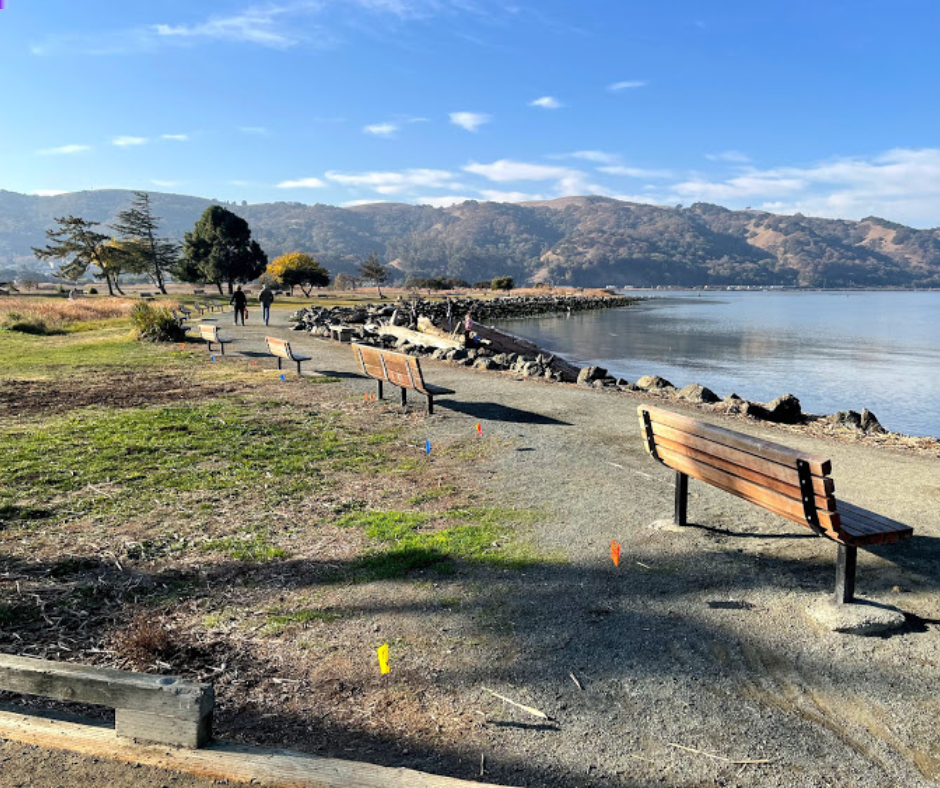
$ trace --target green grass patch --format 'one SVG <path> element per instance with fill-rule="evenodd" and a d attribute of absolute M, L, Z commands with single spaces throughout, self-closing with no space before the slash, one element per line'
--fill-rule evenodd
<path fill-rule="evenodd" d="M 447 511 L 446 519 L 459 521 L 459 525 L 429 530 L 431 516 L 421 513 L 393 511 L 360 511 L 347 514 L 338 521 L 342 526 L 363 528 L 368 537 L 381 544 L 353 563 L 354 574 L 365 579 L 396 579 L 423 568 L 446 573 L 454 572 L 457 561 L 502 568 L 522 569 L 542 559 L 520 539 L 511 538 L 514 527 L 535 522 L 539 516 L 532 511 L 495 508 L 474 508 Z"/>
<path fill-rule="evenodd" d="M 273 544 L 268 534 L 261 530 L 207 540 L 201 547 L 201 551 L 221 553 L 232 559 L 247 562 L 266 562 L 288 557 L 287 551 Z"/>
<path fill-rule="evenodd" d="M 286 403 L 231 400 L 123 410 L 84 410 L 31 423 L 0 427 L 0 475 L 5 480 L 0 495 L 0 519 L 38 507 L 63 515 L 125 516 L 154 509 L 160 503 L 188 494 L 183 502 L 195 511 L 199 505 L 222 494 L 251 493 L 262 503 L 276 503 L 313 489 L 324 475 L 339 469 L 380 468 L 379 450 L 336 422 L 329 413 L 312 415 Z"/>

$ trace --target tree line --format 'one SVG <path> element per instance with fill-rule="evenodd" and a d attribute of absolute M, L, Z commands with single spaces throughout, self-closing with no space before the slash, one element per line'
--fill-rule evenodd
<path fill-rule="evenodd" d="M 31 247 L 37 259 L 60 261 L 56 276 L 75 282 L 91 270 L 95 277 L 106 282 L 110 295 L 121 294 L 120 277 L 126 274 L 145 275 L 160 292 L 165 294 L 168 275 L 177 281 L 217 286 L 221 295 L 224 285 L 231 294 L 235 284 L 243 284 L 259 279 L 266 284 L 288 288 L 291 292 L 298 286 L 308 297 L 313 288 L 327 286 L 331 281 L 329 272 L 311 255 L 297 251 L 282 255 L 269 263 L 266 254 L 252 237 L 247 221 L 220 205 L 212 205 L 203 212 L 192 230 L 185 233 L 182 244 L 158 234 L 160 217 L 154 215 L 147 192 L 135 192 L 130 207 L 118 213 L 111 227 L 114 236 L 98 231 L 101 224 L 71 215 L 55 218 L 56 226 L 45 231 L 49 243 L 44 247 Z M 382 298 L 381 286 L 388 281 L 389 273 L 374 251 L 361 261 L 358 278 L 343 274 L 337 275 L 335 284 L 340 287 L 358 286 L 362 282 L 372 282 Z"/>

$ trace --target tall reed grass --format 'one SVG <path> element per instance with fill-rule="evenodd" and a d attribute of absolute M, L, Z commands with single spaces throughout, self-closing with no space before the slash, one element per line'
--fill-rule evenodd
<path fill-rule="evenodd" d="M 81 323 L 128 317 L 136 301 L 119 298 L 95 299 L 77 299 L 73 301 L 59 298 L 37 297 L 0 297 L 0 327 L 13 331 L 37 334 L 60 333 Z"/>

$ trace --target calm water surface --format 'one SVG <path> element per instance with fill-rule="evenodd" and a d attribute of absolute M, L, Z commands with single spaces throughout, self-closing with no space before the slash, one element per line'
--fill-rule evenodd
<path fill-rule="evenodd" d="M 692 383 L 704 384 L 723 397 L 732 392 L 752 401 L 768 401 L 786 392 L 798 396 L 805 412 L 830 413 L 840 410 L 870 408 L 887 429 L 908 434 L 940 437 L 940 292 L 769 292 L 676 293 L 648 294 L 649 300 L 632 307 L 577 315 L 510 321 L 504 328 L 578 364 L 597 364 L 632 382 L 649 373 L 663 376 L 679 387 Z"/>

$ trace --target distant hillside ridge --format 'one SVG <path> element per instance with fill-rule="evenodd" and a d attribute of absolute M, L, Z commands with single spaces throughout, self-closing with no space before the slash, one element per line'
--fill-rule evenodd
<path fill-rule="evenodd" d="M 474 282 L 508 274 L 520 283 L 542 281 L 575 286 L 679 286 L 728 285 L 832 287 L 940 287 L 940 229 L 914 229 L 873 216 L 858 221 L 775 214 L 758 210 L 733 210 L 705 203 L 672 207 L 631 203 L 595 195 L 517 204 L 469 201 L 446 208 L 380 202 L 351 207 L 283 202 L 249 205 L 151 191 L 152 209 L 162 220 L 162 233 L 181 240 L 207 206 L 218 203 L 245 218 L 269 258 L 294 250 L 311 253 L 333 273 L 355 273 L 362 258 L 373 250 L 404 277 L 455 277 Z M 130 203 L 133 193 L 126 190 L 97 190 L 38 197 L 0 190 L 0 281 L 24 266 L 36 266 L 30 247 L 42 245 L 55 217 L 72 214 L 107 225 Z"/>

